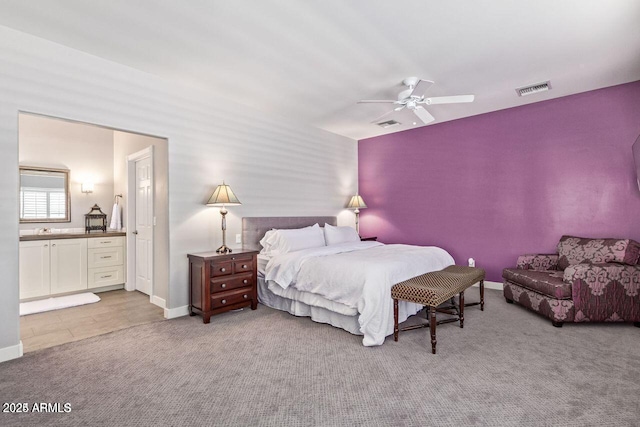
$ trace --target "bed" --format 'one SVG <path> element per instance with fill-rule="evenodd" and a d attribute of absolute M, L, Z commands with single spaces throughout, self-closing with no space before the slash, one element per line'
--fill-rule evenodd
<path fill-rule="evenodd" d="M 441 248 L 404 245 L 386 245 L 371 241 L 358 241 L 313 248 L 272 256 L 258 255 L 258 299 L 263 305 L 298 316 L 309 317 L 314 321 L 331 325 L 363 337 L 363 346 L 382 345 L 386 336 L 393 334 L 393 302 L 390 296 L 390 289 L 393 284 L 427 272 L 440 270 L 455 263 L 451 255 Z M 245 217 L 242 221 L 242 237 L 245 248 L 261 250 L 260 241 L 270 229 L 286 230 L 324 224 L 337 225 L 336 217 L 330 216 L 313 217 Z M 422 305 L 401 301 L 399 308 L 399 321 L 402 322 L 422 309 Z"/>

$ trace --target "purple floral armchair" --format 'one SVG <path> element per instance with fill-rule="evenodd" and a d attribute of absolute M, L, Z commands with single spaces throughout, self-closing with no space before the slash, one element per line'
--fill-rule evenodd
<path fill-rule="evenodd" d="M 531 310 L 549 318 L 554 326 L 561 327 L 564 322 L 632 322 L 640 328 L 640 243 L 633 240 L 603 239 L 592 239 L 569 236 L 563 236 L 560 240 L 557 254 L 524 255 L 519 257 L 516 269 L 503 269 L 503 294 L 508 303 L 515 302 Z"/>

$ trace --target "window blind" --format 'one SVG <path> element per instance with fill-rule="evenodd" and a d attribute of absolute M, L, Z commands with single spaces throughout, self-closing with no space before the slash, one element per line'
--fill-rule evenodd
<path fill-rule="evenodd" d="M 44 219 L 48 218 L 59 219 L 65 218 L 66 214 L 66 209 L 65 196 L 65 192 L 57 189 L 35 188 L 23 188 L 20 192 L 20 208 L 21 218 L 28 219 Z"/>

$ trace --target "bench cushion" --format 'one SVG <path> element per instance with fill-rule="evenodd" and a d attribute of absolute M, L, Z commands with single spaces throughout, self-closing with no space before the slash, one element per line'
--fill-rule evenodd
<path fill-rule="evenodd" d="M 469 287 L 485 278 L 485 270 L 477 268 L 453 265 L 439 271 L 427 273 L 399 283 L 394 285 L 391 290 L 391 295 L 393 299 L 397 299 L 409 301 L 428 306 L 436 307 Z"/>
<path fill-rule="evenodd" d="M 563 271 L 542 271 L 515 269 L 503 269 L 503 278 L 522 287 L 556 299 L 572 299 L 572 285 L 563 281 Z"/>

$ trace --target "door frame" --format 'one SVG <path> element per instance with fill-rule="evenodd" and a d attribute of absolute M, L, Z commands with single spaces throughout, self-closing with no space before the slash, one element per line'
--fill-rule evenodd
<path fill-rule="evenodd" d="M 126 186 L 127 190 L 126 219 L 127 232 L 126 237 L 127 259 L 127 270 L 125 288 L 128 291 L 136 291 L 136 281 L 135 277 L 136 269 L 136 253 L 135 246 L 136 244 L 134 231 L 135 229 L 135 211 L 137 190 L 136 187 L 136 162 L 150 157 L 151 171 L 151 189 L 152 229 L 151 235 L 152 243 L 152 249 L 150 254 L 151 274 L 151 283 L 150 302 L 154 303 L 155 289 L 155 259 L 154 255 L 155 249 L 155 225 L 156 227 L 155 205 L 154 146 L 150 146 L 144 149 L 127 156 L 127 182 Z"/>

